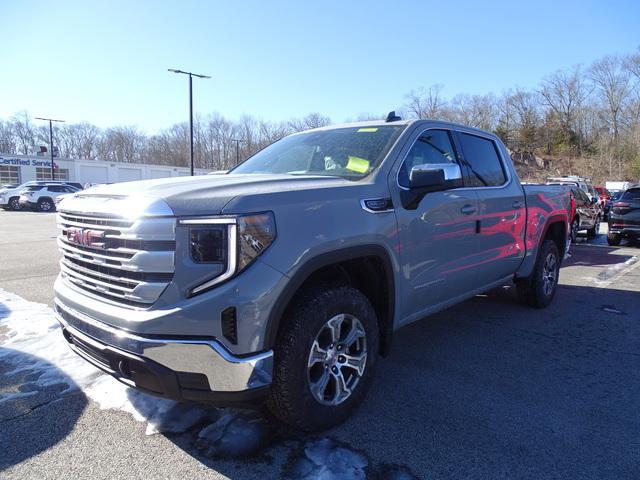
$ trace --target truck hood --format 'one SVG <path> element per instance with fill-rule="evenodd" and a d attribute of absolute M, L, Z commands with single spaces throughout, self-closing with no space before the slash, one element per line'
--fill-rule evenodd
<path fill-rule="evenodd" d="M 250 194 L 255 195 L 293 190 L 323 188 L 332 185 L 353 184 L 349 181 L 338 177 L 264 174 L 226 174 L 189 177 L 177 177 L 104 185 L 88 189 L 63 200 L 59 207 L 60 211 L 102 214 L 108 213 L 128 217 L 177 215 L 175 216 L 220 214 L 230 201 L 237 196 Z"/>

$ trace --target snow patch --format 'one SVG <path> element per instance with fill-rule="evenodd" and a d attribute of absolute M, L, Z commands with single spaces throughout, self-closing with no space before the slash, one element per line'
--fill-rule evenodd
<path fill-rule="evenodd" d="M 196 441 L 196 446 L 204 456 L 213 458 L 218 457 L 247 457 L 256 453 L 266 445 L 269 429 L 263 417 L 256 412 L 243 412 L 225 411 L 216 421 L 201 430 Z"/>
<path fill-rule="evenodd" d="M 304 454 L 293 463 L 288 473 L 287 477 L 293 480 L 364 480 L 366 476 L 365 469 L 369 463 L 363 454 L 337 444 L 334 440 L 327 438 L 308 441 L 304 448 Z"/>
<path fill-rule="evenodd" d="M 120 410 L 131 414 L 136 420 L 147 423 L 146 434 L 160 432 L 184 432 L 205 418 L 207 414 L 205 409 L 151 396 L 130 388 L 105 374 L 71 351 L 62 335 L 61 330 L 52 310 L 45 305 L 27 301 L 18 296 L 0 289 L 0 327 L 4 338 L 0 352 L 0 361 L 9 367 L 8 371 L 3 372 L 3 376 L 26 375 L 25 382 L 18 392 L 5 392 L 0 398 L 0 404 L 36 394 L 38 390 L 54 385 L 66 385 L 61 396 L 81 389 L 91 399 L 98 403 L 102 409 Z"/>

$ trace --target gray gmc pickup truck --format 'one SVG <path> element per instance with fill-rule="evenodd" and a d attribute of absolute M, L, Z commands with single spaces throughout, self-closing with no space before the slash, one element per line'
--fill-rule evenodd
<path fill-rule="evenodd" d="M 391 116 L 387 121 L 367 122 L 322 128 L 291 135 L 269 146 L 224 175 L 163 179 L 109 185 L 80 192 L 62 201 L 58 215 L 61 272 L 55 284 L 55 310 L 66 340 L 77 354 L 132 387 L 167 398 L 224 405 L 267 405 L 277 418 L 304 431 L 324 429 L 342 422 L 365 397 L 380 357 L 389 354 L 395 329 L 493 288 L 514 281 L 519 298 L 532 307 L 545 307 L 553 300 L 568 236 L 570 194 L 560 186 L 521 185 L 506 148 L 495 135 L 459 125 L 430 121 L 403 121 Z"/>

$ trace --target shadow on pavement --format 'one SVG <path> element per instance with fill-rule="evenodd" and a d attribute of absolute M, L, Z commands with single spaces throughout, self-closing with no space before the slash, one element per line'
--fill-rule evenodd
<path fill-rule="evenodd" d="M 623 254 L 619 253 L 621 247 L 599 246 L 594 246 L 587 244 L 583 244 L 578 246 L 572 245 L 570 252 L 572 256 L 564 261 L 562 265 L 563 267 L 575 265 L 584 266 L 604 266 L 621 264 L 635 256 L 635 252 Z M 588 248 L 589 255 L 577 255 L 577 250 L 583 250 Z"/>
<path fill-rule="evenodd" d="M 636 300 L 632 292 L 611 289 L 560 285 L 554 304 L 543 311 L 520 306 L 511 287 L 500 288 L 398 331 L 391 355 L 380 363 L 374 384 L 364 404 L 344 425 L 319 435 L 297 437 L 271 426 L 258 453 L 241 462 L 253 464 L 250 469 L 238 470 L 238 460 L 206 457 L 195 439 L 204 422 L 183 435 L 166 435 L 177 446 L 208 467 L 235 480 L 259 478 L 277 456 L 289 456 L 281 475 L 303 454 L 309 440 L 326 437 L 368 458 L 367 478 L 413 478 L 382 474 L 390 468 L 410 472 L 420 478 L 634 478 L 640 467 L 638 399 L 640 395 L 640 341 Z"/>
<path fill-rule="evenodd" d="M 3 357 L 11 356 L 11 362 L 0 359 L 0 471 L 25 460 L 49 448 L 64 439 L 74 427 L 87 404 L 87 398 L 78 391 L 68 395 L 60 394 L 75 383 L 62 372 L 51 365 L 43 365 L 44 360 L 19 351 L 0 347 L 0 352 Z M 35 373 L 31 370 L 15 373 L 16 367 L 35 363 L 47 369 L 50 373 L 54 370 L 57 377 L 65 378 L 65 383 L 58 383 L 42 387 L 34 383 L 43 372 Z"/>
<path fill-rule="evenodd" d="M 381 363 L 374 386 L 366 402 L 356 415 L 335 432 L 338 438 L 388 462 L 407 464 L 421 478 L 633 478 L 640 469 L 640 456 L 638 400 L 640 396 L 640 343 L 637 307 L 631 292 L 585 287 L 560 286 L 555 302 L 544 311 L 519 306 L 510 289 L 500 289 L 399 330 L 390 357 Z M 614 305 L 622 314 L 613 314 L 601 310 L 601 305 Z"/>

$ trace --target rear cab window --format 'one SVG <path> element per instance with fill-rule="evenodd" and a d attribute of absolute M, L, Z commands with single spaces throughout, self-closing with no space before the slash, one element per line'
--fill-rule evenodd
<path fill-rule="evenodd" d="M 506 175 L 502 161 L 498 152 L 498 148 L 496 144 L 493 140 L 475 135 L 466 133 L 458 132 L 458 138 L 462 148 L 463 163 L 465 164 L 464 175 L 464 181 L 465 187 L 492 187 L 505 185 L 506 180 Z"/>

